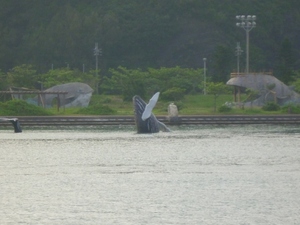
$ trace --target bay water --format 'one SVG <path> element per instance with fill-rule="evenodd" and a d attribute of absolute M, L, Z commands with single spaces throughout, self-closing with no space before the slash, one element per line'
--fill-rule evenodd
<path fill-rule="evenodd" d="M 61 128 L 41 127 L 24 129 L 23 133 L 13 133 L 13 130 L 8 128 L 0 130 L 0 224 L 83 224 L 236 224 L 300 224 L 300 126 L 247 125 L 245 126 L 189 126 L 171 127 L 172 133 L 136 134 L 134 126 L 92 127 L 67 127 Z"/>

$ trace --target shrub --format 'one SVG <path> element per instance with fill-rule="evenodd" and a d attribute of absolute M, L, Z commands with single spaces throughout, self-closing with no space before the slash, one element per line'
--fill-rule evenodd
<path fill-rule="evenodd" d="M 102 101 L 102 103 L 111 103 L 113 101 L 111 99 L 106 97 L 106 99 L 105 97 Z"/>
<path fill-rule="evenodd" d="M 184 96 L 184 94 L 185 90 L 181 88 L 177 88 L 175 87 L 170 89 L 169 89 L 162 93 L 162 98 L 163 100 L 172 101 L 176 101 L 181 100 Z"/>
<path fill-rule="evenodd" d="M 183 110 L 181 109 L 185 108 L 184 103 L 182 101 L 178 101 L 173 103 L 177 106 L 178 111 Z"/>
<path fill-rule="evenodd" d="M 14 99 L 14 100 L 9 101 L 2 103 L 0 103 L 0 115 L 5 116 L 42 116 L 51 115 L 53 114 L 40 107 L 32 104 L 27 103 L 26 101 Z"/>
<path fill-rule="evenodd" d="M 280 106 L 276 103 L 274 102 L 267 102 L 262 108 L 263 110 L 268 111 L 276 111 L 280 110 Z"/>
<path fill-rule="evenodd" d="M 229 106 L 227 105 L 223 105 L 219 107 L 218 111 L 221 112 L 229 112 L 233 109 Z"/>
<path fill-rule="evenodd" d="M 286 113 L 299 114 L 300 114 L 300 105 L 295 104 L 291 103 L 288 104 L 282 107 L 282 111 Z"/>
<path fill-rule="evenodd" d="M 107 106 L 102 105 L 99 104 L 95 105 L 89 106 L 85 108 L 81 108 L 74 114 L 78 114 L 95 115 L 112 115 L 116 114 L 116 111 Z"/>

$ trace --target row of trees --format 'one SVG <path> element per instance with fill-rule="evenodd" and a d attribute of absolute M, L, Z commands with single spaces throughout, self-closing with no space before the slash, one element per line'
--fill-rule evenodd
<path fill-rule="evenodd" d="M 30 90 L 31 89 L 46 89 L 53 86 L 60 84 L 72 82 L 83 82 L 88 84 L 93 87 L 99 82 L 100 78 L 96 78 L 94 71 L 92 70 L 86 73 L 84 73 L 76 69 L 72 70 L 66 67 L 64 68 L 50 70 L 46 73 L 42 74 L 39 74 L 34 66 L 25 64 L 15 67 L 7 73 L 0 71 L 0 90 L 6 90 L 11 87 L 21 88 Z"/>
<path fill-rule="evenodd" d="M 161 92 L 161 97 L 166 99 L 175 101 L 180 99 L 187 94 L 196 94 L 203 93 L 205 87 L 209 94 L 217 95 L 230 92 L 231 88 L 226 86 L 224 82 L 214 82 L 211 77 L 207 77 L 207 81 L 204 85 L 204 69 L 196 69 L 176 67 L 168 68 L 163 67 L 158 69 L 153 68 L 149 68 L 145 70 L 137 69 L 129 69 L 121 66 L 115 69 L 109 69 L 109 76 L 103 75 L 100 70 L 98 73 L 94 70 L 83 72 L 77 69 L 73 70 L 69 68 L 54 69 L 42 74 L 38 74 L 37 70 L 31 65 L 23 65 L 15 67 L 10 71 L 6 73 L 0 71 L 0 89 L 5 90 L 9 87 L 23 87 L 29 89 L 46 89 L 59 84 L 71 82 L 83 82 L 88 84 L 94 89 L 96 93 L 109 94 L 115 94 L 122 95 L 125 100 L 131 100 L 134 95 L 139 95 L 144 98 L 147 98 L 157 91 Z M 296 91 L 300 91 L 300 72 L 292 84 L 295 86 Z M 101 76 L 96 76 L 98 74 Z"/>
<path fill-rule="evenodd" d="M 125 100 L 130 100 L 133 96 L 137 94 L 143 97 L 149 96 L 158 91 L 163 92 L 163 96 L 172 96 L 179 99 L 182 95 L 202 92 L 203 87 L 203 69 L 190 69 L 177 67 L 169 68 L 162 68 L 158 69 L 150 68 L 146 70 L 136 69 L 128 69 L 121 66 L 115 69 L 110 69 L 109 72 L 110 76 L 104 76 L 98 71 L 99 77 L 96 76 L 96 71 L 92 70 L 85 72 L 75 69 L 65 68 L 49 70 L 47 73 L 42 74 L 38 74 L 36 69 L 31 65 L 22 64 L 24 65 L 15 67 L 10 71 L 6 73 L 2 72 L 0 74 L 0 87 L 3 91 L 11 87 L 20 87 L 28 89 L 46 89 L 59 84 L 71 82 L 83 82 L 88 84 L 97 92 L 107 94 L 116 94 L 123 95 Z"/>

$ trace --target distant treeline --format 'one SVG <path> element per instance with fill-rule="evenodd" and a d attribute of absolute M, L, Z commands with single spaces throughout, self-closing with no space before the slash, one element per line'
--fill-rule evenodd
<path fill-rule="evenodd" d="M 148 68 L 147 70 L 135 69 L 128 69 L 124 67 L 117 67 L 119 68 L 109 70 L 109 76 L 103 76 L 100 70 L 97 75 L 95 70 L 84 72 L 77 70 L 73 70 L 66 68 L 56 69 L 50 70 L 46 73 L 40 74 L 30 65 L 23 64 L 23 65 L 15 67 L 8 73 L 0 73 L 0 89 L 4 90 L 10 87 L 15 87 L 22 88 L 22 90 L 31 89 L 38 89 L 43 90 L 59 84 L 73 82 L 81 82 L 89 84 L 94 89 L 95 93 L 104 94 L 122 95 L 125 100 L 131 100 L 134 95 L 139 95 L 142 97 L 151 96 L 157 91 L 162 92 L 162 96 L 167 98 L 178 99 L 182 98 L 186 94 L 193 94 L 203 92 L 203 86 L 204 76 L 203 69 L 195 69 L 175 67 L 171 68 L 158 68 L 160 69 Z"/>
<path fill-rule="evenodd" d="M 0 68 L 4 74 L 16 67 L 24 64 L 31 65 L 41 74 L 46 73 L 51 69 L 67 68 L 80 71 L 90 71 L 94 69 L 96 62 L 94 52 L 95 42 L 102 49 L 98 56 L 100 69 L 103 76 L 109 76 L 109 70 L 120 66 L 130 69 L 140 69 L 168 67 L 196 68 L 203 68 L 203 58 L 207 58 L 207 73 L 211 80 L 217 82 L 223 82 L 228 80 L 230 73 L 237 69 L 237 62 L 235 54 L 236 44 L 240 42 L 243 52 L 240 58 L 240 70 L 245 71 L 246 39 L 244 30 L 236 26 L 236 15 L 243 14 L 257 15 L 257 26 L 250 33 L 250 71 L 267 71 L 272 70 L 279 79 L 288 81 L 300 68 L 300 0 L 247 0 L 243 1 L 231 0 L 117 0 L 44 0 L 0 0 Z"/>

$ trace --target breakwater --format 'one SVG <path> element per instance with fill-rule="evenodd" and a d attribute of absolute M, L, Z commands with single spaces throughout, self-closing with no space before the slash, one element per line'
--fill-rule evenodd
<path fill-rule="evenodd" d="M 213 124 L 217 125 L 228 124 L 288 124 L 295 125 L 300 124 L 300 115 L 257 115 L 253 116 L 237 115 L 208 116 L 200 115 L 192 115 L 190 116 L 181 116 L 174 118 L 170 118 L 167 116 L 157 116 L 158 120 L 168 125 L 196 125 Z M 107 125 L 134 125 L 134 116 L 22 116 L 18 118 L 22 126 L 69 126 L 76 125 L 74 126 Z M 0 126 L 11 126 L 10 122 L 0 122 Z"/>

